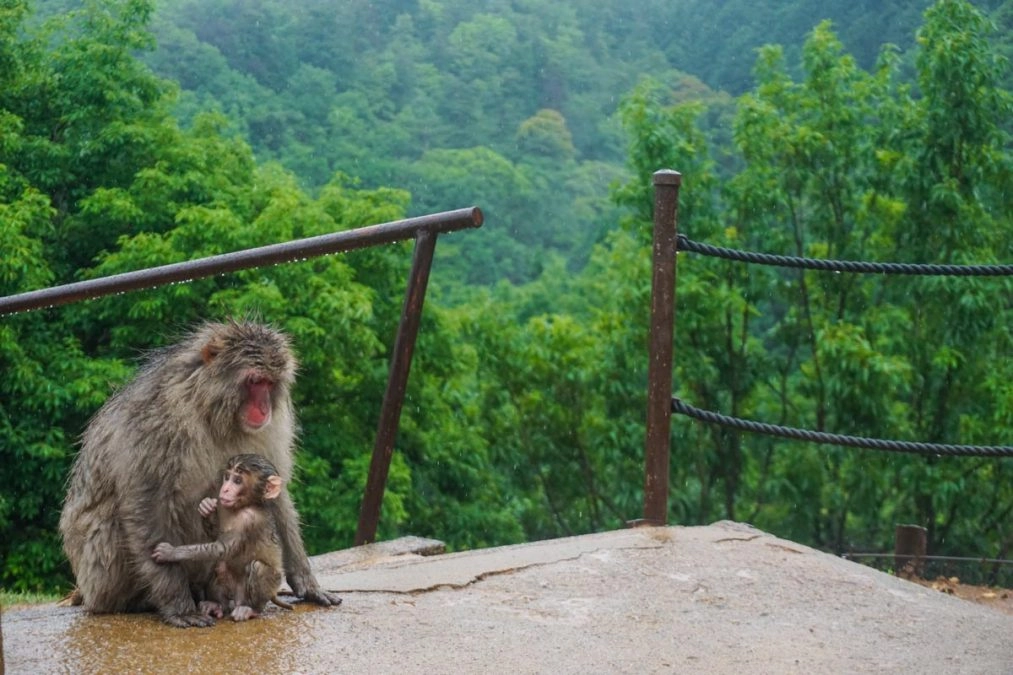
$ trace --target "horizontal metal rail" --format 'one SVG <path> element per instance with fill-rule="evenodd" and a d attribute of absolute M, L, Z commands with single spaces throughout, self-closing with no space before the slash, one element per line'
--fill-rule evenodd
<path fill-rule="evenodd" d="M 401 220 L 193 260 L 32 291 L 0 298 L 0 315 L 66 304 L 85 299 L 95 298 L 122 292 L 155 287 L 169 283 L 189 281 L 234 271 L 298 260 L 415 238 L 418 232 L 437 234 L 481 226 L 484 216 L 479 208 L 472 207 Z"/>

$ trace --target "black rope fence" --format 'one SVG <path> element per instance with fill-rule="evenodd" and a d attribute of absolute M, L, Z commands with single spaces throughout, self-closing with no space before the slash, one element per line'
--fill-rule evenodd
<path fill-rule="evenodd" d="M 679 233 L 677 237 L 677 249 L 735 261 L 774 266 L 819 270 L 824 271 L 875 274 L 922 275 L 945 276 L 1013 276 L 1013 264 L 988 265 L 913 264 L 903 263 L 883 263 L 818 259 L 751 252 L 715 246 L 694 241 Z"/>
<path fill-rule="evenodd" d="M 875 439 L 808 430 L 757 422 L 728 416 L 694 407 L 673 396 L 672 403 L 672 412 L 680 414 L 705 422 L 745 431 L 770 435 L 796 440 L 878 450 L 882 451 L 942 456 L 1013 457 L 1013 446 L 982 446 L 939 444 Z"/>
<path fill-rule="evenodd" d="M 674 397 L 671 411 L 705 422 L 745 431 L 803 441 L 896 452 L 943 456 L 1013 457 L 1013 446 L 973 446 L 885 440 L 820 432 L 763 423 L 732 417 L 694 407 Z M 1013 265 L 971 265 L 884 263 L 807 258 L 743 251 L 696 242 L 679 233 L 677 240 L 677 249 L 740 262 L 774 266 L 850 273 L 948 276 L 1013 276 Z"/>

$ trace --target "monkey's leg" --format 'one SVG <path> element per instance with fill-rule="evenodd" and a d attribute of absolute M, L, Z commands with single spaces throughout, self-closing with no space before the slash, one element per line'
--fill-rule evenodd
<path fill-rule="evenodd" d="M 220 561 L 215 566 L 213 574 L 207 586 L 207 595 L 209 599 L 199 604 L 200 613 L 209 614 L 218 618 L 222 618 L 226 612 L 231 610 L 233 595 L 232 590 L 236 585 L 224 561 Z"/>
<path fill-rule="evenodd" d="M 217 573 L 212 573 L 203 584 L 192 584 L 192 589 L 194 597 L 198 600 L 197 605 L 198 611 L 203 615 L 219 619 L 224 616 L 225 607 L 222 593 L 217 583 Z"/>
<path fill-rule="evenodd" d="M 259 562 L 254 561 L 245 568 L 245 578 L 241 578 L 239 583 L 235 587 L 235 606 L 230 615 L 234 621 L 245 621 L 259 616 L 259 611 L 263 609 L 263 603 L 255 605 L 256 596 L 260 591 L 260 587 L 263 582 L 262 572 L 259 568 L 263 567 Z"/>
<path fill-rule="evenodd" d="M 104 508 L 95 511 L 79 514 L 73 527 L 84 535 L 76 540 L 80 542 L 74 566 L 77 585 L 76 596 L 88 611 L 96 613 L 113 613 L 135 608 L 139 594 L 139 586 L 131 571 L 127 554 L 122 545 L 123 534 L 115 519 L 106 515 Z"/>
<path fill-rule="evenodd" d="M 285 576 L 295 595 L 323 606 L 338 606 L 342 600 L 337 595 L 321 589 L 310 568 L 308 559 L 302 539 L 297 512 L 286 490 L 276 499 L 277 513 L 277 527 L 284 554 Z"/>
<path fill-rule="evenodd" d="M 151 560 L 150 555 L 141 554 L 137 569 L 138 575 L 146 585 L 148 592 L 148 599 L 155 607 L 165 622 L 176 627 L 204 627 L 214 625 L 214 617 L 199 612 L 191 592 L 186 566 L 181 564 L 170 564 L 160 565 Z"/>
<path fill-rule="evenodd" d="M 254 560 L 246 567 L 246 577 L 243 592 L 243 603 L 237 601 L 237 605 L 244 604 L 258 612 L 262 611 L 268 602 L 274 599 L 282 580 L 282 574 L 280 570 L 258 560 Z"/>

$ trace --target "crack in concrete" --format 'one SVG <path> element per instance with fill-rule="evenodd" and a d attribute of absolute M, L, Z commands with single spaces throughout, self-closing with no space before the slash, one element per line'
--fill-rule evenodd
<path fill-rule="evenodd" d="M 748 542 L 766 536 L 762 534 L 759 534 L 748 537 L 731 537 L 718 539 L 713 541 L 712 543 L 737 542 Z"/>
<path fill-rule="evenodd" d="M 573 562 L 586 556 L 599 553 L 606 549 L 598 548 L 588 551 L 584 551 L 572 556 L 557 558 L 551 560 L 534 562 L 507 568 L 490 570 L 476 574 L 468 581 L 461 583 L 446 582 L 434 584 L 430 586 L 408 590 L 388 589 L 341 589 L 341 594 L 360 593 L 364 594 L 375 593 L 415 596 L 444 589 L 453 590 L 462 590 L 474 585 L 491 577 L 510 574 L 529 569 L 546 566 L 562 562 Z M 615 547 L 608 550 L 651 550 L 664 548 L 663 544 L 650 546 L 633 546 Z"/>

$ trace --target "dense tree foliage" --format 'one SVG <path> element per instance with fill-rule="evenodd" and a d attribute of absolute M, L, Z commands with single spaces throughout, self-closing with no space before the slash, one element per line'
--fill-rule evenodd
<path fill-rule="evenodd" d="M 441 237 L 381 519 L 381 537 L 407 533 L 437 537 L 460 549 L 617 527 L 641 511 L 653 171 L 667 166 L 683 172 L 679 228 L 693 238 L 732 247 L 819 257 L 910 262 L 1013 262 L 1007 34 L 996 32 L 984 9 L 1008 25 L 1011 3 L 913 0 L 896 3 L 793 2 L 617 2 L 311 1 L 302 3 L 168 0 L 49 0 L 34 17 L 26 0 L 0 2 L 0 295 L 478 203 L 488 215 L 483 229 Z M 302 365 L 296 396 L 302 425 L 299 481 L 293 486 L 311 553 L 351 544 L 411 255 L 404 244 L 3 317 L 0 333 L 0 584 L 15 589 L 52 588 L 68 582 L 55 526 L 76 438 L 105 397 L 132 374 L 139 351 L 164 344 L 200 318 L 252 314 L 292 333 Z M 676 393 L 699 407 L 759 420 L 856 435 L 954 443 L 1013 444 L 1012 283 L 1002 279 L 864 277 L 750 267 L 690 254 L 679 254 Z M 934 553 L 1009 555 L 1013 490 L 1008 460 L 927 458 L 777 441 L 676 418 L 673 425 L 671 520 L 686 525 L 730 517 L 827 550 L 889 548 L 897 522 L 925 524 Z M 880 47 L 881 26 L 900 47 Z"/>

